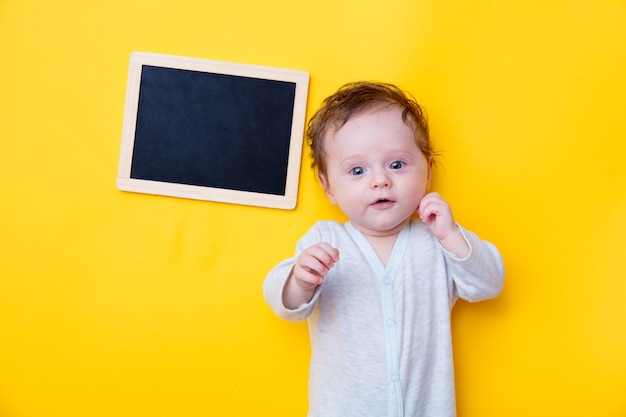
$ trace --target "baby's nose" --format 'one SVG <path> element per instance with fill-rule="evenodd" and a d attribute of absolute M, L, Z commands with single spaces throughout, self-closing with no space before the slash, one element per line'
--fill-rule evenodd
<path fill-rule="evenodd" d="M 372 180 L 372 188 L 385 188 L 390 186 L 391 185 L 391 181 L 388 175 L 384 172 L 377 172 L 379 173 L 374 173 Z"/>

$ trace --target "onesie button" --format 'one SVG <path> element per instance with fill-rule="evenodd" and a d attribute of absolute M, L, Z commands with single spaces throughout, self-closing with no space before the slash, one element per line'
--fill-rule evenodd
<path fill-rule="evenodd" d="M 387 319 L 386 323 L 388 327 L 393 327 L 395 324 L 395 320 L 391 318 Z"/>
<path fill-rule="evenodd" d="M 391 381 L 393 382 L 397 382 L 401 379 L 400 378 L 399 374 L 396 373 L 391 376 Z"/>
<path fill-rule="evenodd" d="M 391 285 L 392 281 L 391 279 L 387 278 L 384 280 L 384 284 L 387 286 Z"/>

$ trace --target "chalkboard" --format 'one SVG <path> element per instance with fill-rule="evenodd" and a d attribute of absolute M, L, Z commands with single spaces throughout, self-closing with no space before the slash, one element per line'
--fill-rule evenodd
<path fill-rule="evenodd" d="M 309 78 L 309 74 L 303 71 L 141 52 L 133 52 L 130 62 L 117 184 L 120 190 L 185 198 L 287 209 L 292 209 L 296 206 Z"/>

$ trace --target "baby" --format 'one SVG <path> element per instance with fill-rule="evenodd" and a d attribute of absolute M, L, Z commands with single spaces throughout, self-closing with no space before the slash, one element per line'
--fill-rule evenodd
<path fill-rule="evenodd" d="M 312 352 L 309 382 L 309 416 L 424 416 L 443 417 L 456 415 L 450 320 L 450 311 L 458 297 L 473 302 L 499 295 L 503 285 L 503 264 L 497 248 L 456 224 L 449 204 L 436 193 L 428 191 L 432 173 L 434 153 L 424 112 L 414 99 L 394 85 L 374 82 L 358 82 L 345 85 L 326 100 L 310 121 L 307 133 L 314 169 L 328 197 L 350 220 L 344 224 L 333 221 L 318 221 L 297 244 L 294 256 L 280 263 L 270 271 L 263 285 L 265 299 L 278 316 L 291 321 L 308 320 Z"/>

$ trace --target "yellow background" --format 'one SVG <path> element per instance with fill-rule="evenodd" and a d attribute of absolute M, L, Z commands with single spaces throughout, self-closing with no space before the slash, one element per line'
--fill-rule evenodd
<path fill-rule="evenodd" d="M 453 314 L 459 417 L 545 416 L 626 416 L 626 133 L 626 4 L 625 0 L 511 1 L 414 0 L 224 1 L 177 0 L 40 1 L 0 0 L 0 417 L 302 416 L 305 412 L 309 347 L 305 326 L 276 319 L 262 300 L 261 285 L 267 270 L 292 253 L 297 239 L 319 218 L 344 219 L 325 198 L 310 172 L 308 154 L 304 153 L 297 210 L 286 211 L 127 193 L 115 188 L 129 56 L 135 50 L 305 70 L 311 74 L 307 116 L 342 83 L 360 79 L 391 81 L 411 91 L 429 111 L 435 145 L 443 153 L 433 186 L 449 200 L 458 221 L 500 247 L 506 266 L 506 288 L 499 299 L 472 305 L 460 301 Z"/>

